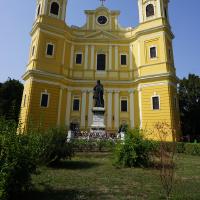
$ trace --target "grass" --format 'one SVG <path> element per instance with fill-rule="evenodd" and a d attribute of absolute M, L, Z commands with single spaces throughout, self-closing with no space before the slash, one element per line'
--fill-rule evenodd
<path fill-rule="evenodd" d="M 20 200 L 24 199 L 33 200 L 129 200 L 149 200 L 164 199 L 159 177 L 159 171 L 155 169 L 127 168 L 118 169 L 112 165 L 111 154 L 89 153 L 87 154 L 79 154 L 71 161 L 63 161 L 57 165 L 49 167 L 41 167 L 36 175 L 33 176 L 33 182 L 34 190 L 26 194 Z M 200 157 L 179 154 L 177 158 L 176 180 L 172 199 L 183 200 L 196 200 L 200 199 Z"/>

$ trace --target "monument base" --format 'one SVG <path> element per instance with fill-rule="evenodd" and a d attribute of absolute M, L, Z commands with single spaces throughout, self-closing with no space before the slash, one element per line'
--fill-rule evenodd
<path fill-rule="evenodd" d="M 93 122 L 91 126 L 91 132 L 94 133 L 98 134 L 100 137 L 106 134 L 105 129 L 105 120 L 104 118 L 105 108 L 99 107 L 93 107 Z"/>

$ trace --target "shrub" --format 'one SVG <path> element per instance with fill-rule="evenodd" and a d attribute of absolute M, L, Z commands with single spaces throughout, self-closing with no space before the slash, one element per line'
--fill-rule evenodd
<path fill-rule="evenodd" d="M 22 191 L 28 189 L 31 184 L 31 174 L 35 172 L 36 168 L 35 160 L 29 148 L 28 149 L 28 144 L 24 142 L 24 135 L 17 135 L 16 132 L 17 127 L 15 123 L 10 121 L 8 122 L 1 118 L 0 121 L 0 199 L 4 200 L 5 199 L 10 199 L 15 198 Z"/>
<path fill-rule="evenodd" d="M 185 145 L 185 153 L 191 155 L 196 155 L 200 156 L 200 143 L 185 143 L 184 147 Z"/>
<path fill-rule="evenodd" d="M 149 165 L 150 161 L 150 154 L 153 149 L 153 146 L 151 142 L 144 139 L 142 131 L 138 129 L 133 129 L 135 130 L 128 130 L 125 137 L 125 141 L 122 143 L 117 144 L 115 151 L 115 163 L 117 166 L 130 167 L 145 167 Z"/>

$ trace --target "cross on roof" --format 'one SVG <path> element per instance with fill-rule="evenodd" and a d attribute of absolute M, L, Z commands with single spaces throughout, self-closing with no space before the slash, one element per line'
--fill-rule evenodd
<path fill-rule="evenodd" d="M 102 6 L 104 6 L 104 2 L 107 0 L 100 0 L 102 4 Z"/>

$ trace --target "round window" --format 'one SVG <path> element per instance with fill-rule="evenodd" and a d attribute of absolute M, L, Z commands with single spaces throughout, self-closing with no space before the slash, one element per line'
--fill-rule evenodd
<path fill-rule="evenodd" d="M 98 23 L 104 25 L 102 24 L 106 24 L 108 20 L 107 21 L 107 17 L 103 16 L 99 16 L 97 19 Z"/>

